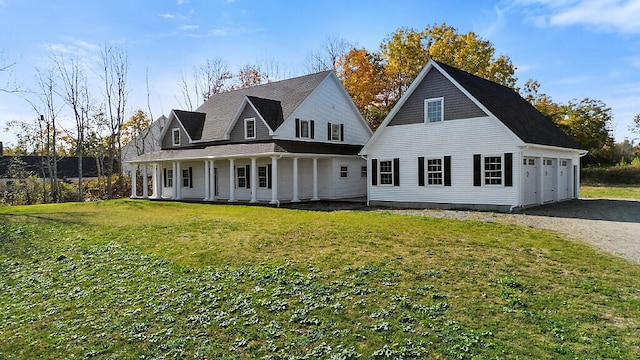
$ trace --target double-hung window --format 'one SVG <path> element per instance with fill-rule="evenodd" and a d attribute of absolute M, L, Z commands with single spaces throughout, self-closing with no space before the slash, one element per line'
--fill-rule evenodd
<path fill-rule="evenodd" d="M 255 139 L 256 137 L 256 122 L 255 118 L 248 118 L 244 120 L 245 126 L 245 139 Z"/>
<path fill-rule="evenodd" d="M 502 185 L 502 156 L 485 156 L 484 159 L 484 181 L 485 185 Z"/>
<path fill-rule="evenodd" d="M 309 121 L 307 120 L 301 120 L 300 123 L 300 137 L 303 138 L 309 138 L 310 136 L 310 130 Z"/>
<path fill-rule="evenodd" d="M 187 188 L 191 188 L 193 187 L 192 182 L 192 168 L 190 167 L 188 168 L 182 169 L 182 183 L 183 187 Z"/>
<path fill-rule="evenodd" d="M 331 141 L 344 141 L 344 124 L 342 124 L 328 123 L 328 140 Z"/>
<path fill-rule="evenodd" d="M 361 166 L 361 170 L 360 174 L 361 178 L 366 178 L 367 176 L 367 166 Z"/>
<path fill-rule="evenodd" d="M 258 186 L 261 188 L 267 188 L 268 186 L 267 171 L 267 167 L 265 166 L 261 166 L 259 167 L 258 168 Z"/>
<path fill-rule="evenodd" d="M 427 185 L 443 185 L 443 169 L 442 158 L 437 158 L 435 159 L 427 159 L 427 167 L 426 171 L 427 177 Z"/>
<path fill-rule="evenodd" d="M 344 165 L 340 166 L 340 178 L 344 179 L 347 178 L 348 178 L 348 166 Z"/>
<path fill-rule="evenodd" d="M 393 183 L 393 170 L 392 161 L 390 160 L 384 160 L 379 162 L 380 184 L 383 185 L 392 185 Z"/>
<path fill-rule="evenodd" d="M 165 176 L 166 187 L 173 187 L 173 170 L 171 169 L 166 169 L 166 178 Z"/>
<path fill-rule="evenodd" d="M 236 175 L 237 183 L 237 188 L 246 188 L 247 186 L 247 179 L 246 168 L 244 167 L 238 167 L 236 168 L 237 176 Z"/>
<path fill-rule="evenodd" d="M 431 123 L 442 122 L 444 119 L 444 110 L 443 106 L 444 98 L 435 98 L 433 99 L 426 99 L 425 102 L 424 107 L 425 123 Z"/>
<path fill-rule="evenodd" d="M 172 129 L 172 145 L 175 146 L 179 146 L 180 144 L 180 130 L 179 128 L 176 128 Z"/>

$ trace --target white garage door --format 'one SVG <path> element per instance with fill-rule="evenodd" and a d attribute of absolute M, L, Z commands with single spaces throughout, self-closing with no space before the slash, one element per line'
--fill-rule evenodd
<path fill-rule="evenodd" d="M 537 171 L 538 167 L 536 163 L 538 160 L 534 158 L 530 158 L 524 157 L 523 160 L 522 173 L 523 183 L 523 205 L 527 205 L 536 204 L 538 201 L 537 195 L 538 189 L 538 173 Z"/>
<path fill-rule="evenodd" d="M 558 166 L 558 200 L 568 199 L 570 196 L 570 175 L 569 177 L 570 161 L 567 159 L 560 159 Z"/>
<path fill-rule="evenodd" d="M 542 169 L 543 173 L 543 202 L 555 201 L 554 193 L 556 192 L 557 185 L 556 176 L 556 160 L 544 158 L 543 161 L 543 165 Z"/>

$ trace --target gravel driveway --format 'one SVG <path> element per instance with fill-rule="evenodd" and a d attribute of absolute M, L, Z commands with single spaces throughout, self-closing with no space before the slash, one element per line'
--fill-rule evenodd
<path fill-rule="evenodd" d="M 571 238 L 584 241 L 602 250 L 640 263 L 640 200 L 598 199 L 577 199 L 568 201 L 535 207 L 510 214 L 469 211 L 435 210 L 414 210 L 380 209 L 396 213 L 444 218 L 471 219 L 485 221 L 495 221 L 509 223 L 517 223 L 527 226 L 555 230 L 566 234 Z M 330 203 L 322 202 L 320 203 L 308 203 L 290 207 L 314 210 L 339 210 L 343 209 L 364 210 L 375 210 L 365 206 L 360 202 L 349 203 L 345 202 Z"/>

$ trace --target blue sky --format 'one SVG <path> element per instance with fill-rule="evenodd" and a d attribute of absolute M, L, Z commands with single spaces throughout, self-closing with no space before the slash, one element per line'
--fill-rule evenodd
<path fill-rule="evenodd" d="M 39 1 L 31 0 L 0 0 L 0 63 L 16 63 L 7 71 L 0 73 L 0 87 L 13 80 L 25 89 L 35 89 L 35 68 L 48 66 L 50 55 L 78 56 L 90 63 L 96 60 L 101 48 L 107 43 L 126 49 L 129 59 L 129 113 L 147 108 L 146 72 L 149 77 L 150 101 L 154 118 L 180 107 L 179 78 L 210 58 L 221 58 L 235 71 L 247 64 L 268 63 L 277 66 L 280 77 L 307 74 L 309 53 L 320 50 L 323 41 L 329 36 L 341 38 L 358 47 L 376 51 L 385 37 L 400 27 L 419 29 L 444 22 L 464 33 L 472 31 L 493 43 L 498 53 L 508 55 L 516 67 L 520 87 L 527 79 L 537 79 L 541 85 L 540 91 L 563 103 L 573 99 L 589 98 L 602 100 L 613 110 L 614 120 L 612 126 L 616 140 L 640 138 L 628 131 L 634 115 L 640 113 L 640 0 L 534 0 L 360 1 L 338 0 L 316 1 L 182 0 Z M 0 92 L 0 129 L 10 120 L 26 120 L 35 118 L 35 112 L 25 100 L 26 94 L 9 94 Z M 15 142 L 13 135 L 0 130 L 0 139 L 6 143 Z M 97 80 L 97 75 L 89 65 L 90 76 Z M 96 99 L 100 96 L 100 84 L 96 83 Z M 60 120 L 68 127 L 73 128 L 70 121 Z M 60 118 L 68 117 L 64 110 Z"/>

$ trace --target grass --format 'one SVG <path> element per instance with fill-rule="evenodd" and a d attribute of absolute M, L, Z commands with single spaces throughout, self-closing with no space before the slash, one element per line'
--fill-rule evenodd
<path fill-rule="evenodd" d="M 489 358 L 498 359 L 529 358 L 587 359 L 596 358 L 637 359 L 640 355 L 640 266 L 565 239 L 557 233 L 505 224 L 399 215 L 383 212 L 325 212 L 237 206 L 186 204 L 121 200 L 108 202 L 0 208 L 0 359 L 61 358 L 331 359 Z"/>
<path fill-rule="evenodd" d="M 580 186 L 580 197 L 587 198 L 598 198 L 621 199 L 640 199 L 640 186 Z"/>

